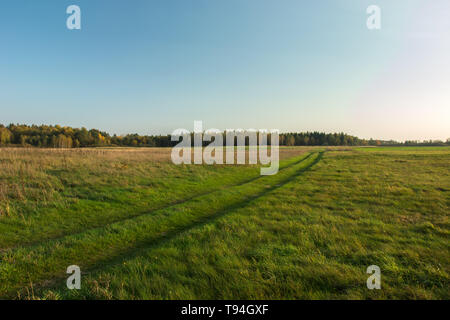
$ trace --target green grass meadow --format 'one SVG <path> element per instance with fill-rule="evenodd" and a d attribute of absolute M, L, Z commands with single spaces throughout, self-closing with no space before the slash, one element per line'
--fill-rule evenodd
<path fill-rule="evenodd" d="M 450 147 L 308 147 L 280 148 L 281 161 L 279 174 L 260 177 L 258 165 L 173 165 L 170 160 L 170 149 L 138 148 L 52 150 L 48 149 L 0 149 L 0 298 L 27 299 L 449 299 L 450 271 L 449 225 L 450 189 Z M 77 264 L 83 272 L 81 290 L 68 290 L 66 268 Z M 381 268 L 381 290 L 368 290 L 366 268 L 375 264 Z"/>

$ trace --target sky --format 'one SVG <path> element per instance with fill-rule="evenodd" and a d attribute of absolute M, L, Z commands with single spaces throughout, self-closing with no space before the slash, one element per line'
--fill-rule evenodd
<path fill-rule="evenodd" d="M 111 133 L 168 134 L 180 127 L 193 131 L 194 120 L 202 120 L 204 129 L 278 129 L 283 132 L 308 131 L 343 132 L 365 138 L 405 140 L 450 139 L 450 0 L 333 0 L 311 1 L 289 0 L 32 0 L 1 0 L 0 5 L 0 123 L 53 124 L 76 127 L 97 128 Z M 378 5 L 381 9 L 381 30 L 369 30 L 366 25 L 368 5 Z M 81 10 L 81 30 L 69 30 L 66 26 L 68 5 L 78 5 Z"/>

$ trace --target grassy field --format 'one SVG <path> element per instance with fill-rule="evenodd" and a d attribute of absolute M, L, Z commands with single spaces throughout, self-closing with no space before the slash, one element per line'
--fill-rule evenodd
<path fill-rule="evenodd" d="M 258 166 L 241 166 L 173 165 L 170 161 L 170 149 L 0 149 L 0 298 L 42 299 L 449 299 L 450 254 L 449 250 L 450 164 L 450 147 L 380 148 L 280 148 L 281 164 L 279 174 L 272 176 L 260 176 Z M 65 285 L 68 265 L 79 265 L 82 271 L 82 289 L 69 291 Z M 381 268 L 382 290 L 368 290 L 366 268 L 376 264 Z"/>

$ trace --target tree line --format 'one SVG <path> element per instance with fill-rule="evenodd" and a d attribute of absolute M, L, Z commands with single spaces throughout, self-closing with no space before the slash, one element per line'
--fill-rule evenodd
<path fill-rule="evenodd" d="M 55 125 L 28 125 L 12 124 L 5 126 L 0 124 L 0 146 L 12 146 L 58 148 L 70 148 L 91 147 L 114 146 L 141 147 L 171 147 L 177 144 L 177 141 L 171 141 L 171 135 L 147 135 L 129 134 L 121 136 L 111 135 L 106 132 L 95 129 L 77 128 Z M 450 138 L 446 142 L 438 141 L 408 141 L 401 143 L 392 140 L 388 141 L 369 139 L 363 139 L 343 133 L 304 132 L 300 133 L 281 133 L 279 137 L 279 144 L 282 146 L 370 146 L 393 145 L 450 145 Z"/>

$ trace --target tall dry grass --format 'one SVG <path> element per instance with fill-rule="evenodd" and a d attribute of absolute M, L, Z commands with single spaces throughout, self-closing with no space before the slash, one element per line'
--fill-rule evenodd
<path fill-rule="evenodd" d="M 50 201 L 55 201 L 59 192 L 63 191 L 65 186 L 85 184 L 105 183 L 113 177 L 117 177 L 124 174 L 128 171 L 130 175 L 138 175 L 140 170 L 149 169 L 148 164 L 168 163 L 170 159 L 170 149 L 146 148 L 117 148 L 67 149 L 10 148 L 9 148 L 0 148 L 0 216 L 9 216 L 14 213 L 12 207 L 12 202 L 25 203 L 31 201 L 36 201 L 44 204 Z M 144 169 L 142 164 L 147 164 Z"/>
<path fill-rule="evenodd" d="M 170 173 L 174 166 L 171 161 L 171 148 L 99 148 L 65 149 L 13 148 L 0 148 L 0 217 L 20 214 L 20 207 L 26 205 L 40 206 L 65 201 L 60 194 L 69 188 L 82 186 L 91 187 L 106 185 L 130 186 L 141 178 L 151 175 L 158 175 L 162 177 Z M 312 148 L 286 147 L 288 148 L 280 148 L 280 160 L 296 156 Z"/>

